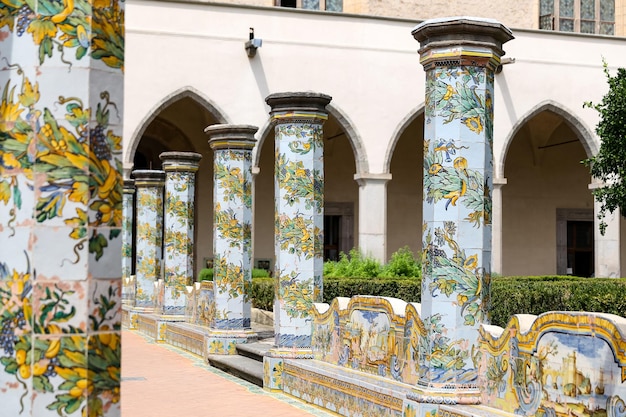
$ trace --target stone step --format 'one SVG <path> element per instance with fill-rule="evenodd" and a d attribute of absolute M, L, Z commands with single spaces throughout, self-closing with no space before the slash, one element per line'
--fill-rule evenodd
<path fill-rule="evenodd" d="M 268 340 L 270 341 L 261 341 L 250 343 L 246 343 L 238 344 L 236 348 L 238 355 L 244 356 L 258 361 L 263 362 L 263 358 L 267 352 L 271 349 L 272 345 L 273 339 Z"/>
<path fill-rule="evenodd" d="M 263 386 L 263 362 L 247 357 L 239 355 L 211 355 L 207 355 L 207 360 L 210 365 L 223 371 L 261 387 Z"/>

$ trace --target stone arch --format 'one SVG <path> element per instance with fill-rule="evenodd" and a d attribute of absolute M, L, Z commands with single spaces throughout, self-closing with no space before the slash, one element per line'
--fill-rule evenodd
<path fill-rule="evenodd" d="M 353 151 L 357 174 L 365 173 L 369 172 L 369 166 L 364 146 L 360 135 L 354 126 L 354 124 L 345 113 L 344 111 L 331 102 L 327 107 L 328 113 L 334 117 L 339 125 L 344 131 Z M 273 126 L 269 117 L 264 125 L 260 128 L 257 137 L 258 141 L 253 153 L 253 166 L 257 167 L 259 166 L 261 150 L 265 139 L 270 133 Z"/>
<path fill-rule="evenodd" d="M 143 118 L 127 143 L 129 147 L 125 155 L 124 166 L 128 167 L 132 167 L 135 153 L 140 141 L 148 126 L 152 123 L 162 110 L 179 100 L 185 98 L 189 98 L 197 103 L 208 112 L 220 123 L 230 123 L 224 112 L 211 100 L 195 88 L 190 86 L 186 86 L 167 95 L 151 109 L 149 113 Z"/>
<path fill-rule="evenodd" d="M 423 103 L 418 106 L 412 109 L 401 121 L 397 126 L 392 136 L 386 151 L 383 168 L 383 173 L 389 173 L 390 171 L 391 163 L 396 145 L 406 128 L 424 113 L 425 106 Z"/>
<path fill-rule="evenodd" d="M 511 144 L 518 132 L 535 116 L 544 111 L 550 111 L 562 117 L 568 126 L 576 133 L 588 157 L 595 155 L 598 151 L 598 145 L 594 139 L 593 133 L 590 131 L 583 121 L 578 118 L 574 113 L 565 106 L 553 100 L 547 100 L 536 105 L 517 121 L 504 141 L 504 145 L 494 167 L 494 174 L 496 178 L 500 178 L 504 177 L 506 157 Z"/>

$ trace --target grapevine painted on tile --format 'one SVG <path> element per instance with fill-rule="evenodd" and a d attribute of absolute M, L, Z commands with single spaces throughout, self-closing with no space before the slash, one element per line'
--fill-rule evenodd
<path fill-rule="evenodd" d="M 46 183 L 38 187 L 40 191 L 35 209 L 35 218 L 40 224 L 61 217 L 65 224 L 74 227 L 69 236 L 76 241 L 75 248 L 80 249 L 86 244 L 97 260 L 101 258 L 109 241 L 119 236 L 122 219 L 122 196 L 121 167 L 122 139 L 108 127 L 112 109 L 116 118 L 120 116 L 115 103 L 111 102 L 107 92 L 103 92 L 95 110 L 96 126 L 89 128 L 91 110 L 78 98 L 59 98 L 58 103 L 64 107 L 66 121 L 71 125 L 69 129 L 61 124 L 49 108 L 38 109 L 37 105 L 41 96 L 38 83 L 32 83 L 19 66 L 13 65 L 14 70 L 21 76 L 21 83 L 12 85 L 10 80 L 3 86 L 0 110 L 6 118 L 2 123 L 2 146 L 0 150 L 0 199 L 6 206 L 11 201 L 15 208 L 11 211 L 14 220 L 16 210 L 21 209 L 22 202 L 21 189 L 33 186 L 33 168 L 36 163 L 38 172 L 46 172 Z M 95 229 L 101 226 L 112 227 L 106 236 Z M 74 264 L 80 260 L 75 249 L 75 258 L 66 259 Z M 63 209 L 74 210 L 69 216 Z M 93 228 L 93 232 L 88 234 L 87 227 Z M 12 227 L 10 219 L 7 226 Z"/>
<path fill-rule="evenodd" d="M 37 300 L 36 305 L 32 304 L 32 278 L 30 272 L 9 271 L 9 267 L 3 263 L 0 267 L 0 305 L 2 332 L 0 338 L 3 355 L 0 360 L 6 374 L 14 375 L 15 381 L 23 390 L 20 396 L 21 415 L 24 410 L 31 379 L 33 391 L 40 394 L 53 393 L 55 400 L 47 405 L 47 409 L 70 414 L 80 409 L 85 416 L 88 409 L 91 416 L 103 416 L 108 409 L 120 400 L 120 357 L 119 320 L 109 324 L 117 311 L 118 290 L 111 287 L 94 300 L 94 308 L 90 317 L 90 328 L 101 333 L 86 340 L 83 330 L 69 323 L 76 313 L 75 308 L 67 299 L 75 293 L 68 284 L 57 283 L 46 288 L 44 295 Z"/>
<path fill-rule="evenodd" d="M 464 319 L 464 324 L 474 326 L 487 318 L 487 312 L 485 307 L 488 303 L 488 299 L 484 299 L 483 286 L 489 286 L 491 276 L 478 265 L 478 254 L 468 255 L 455 240 L 456 230 L 456 223 L 449 221 L 444 221 L 443 228 L 437 227 L 434 231 L 428 230 L 425 236 L 424 251 L 430 256 L 423 256 L 423 260 L 431 278 L 427 289 L 434 298 L 440 293 L 450 298 L 455 293 L 457 306 L 461 307 L 461 313 Z M 445 247 L 452 251 L 451 256 L 446 252 Z"/>
<path fill-rule="evenodd" d="M 31 36 L 34 44 L 38 47 L 39 64 L 42 65 L 47 58 L 52 58 L 55 50 L 59 52 L 61 61 L 72 67 L 65 54 L 73 51 L 76 62 L 85 57 L 100 60 L 109 67 L 124 70 L 124 16 L 123 1 L 111 0 L 97 0 L 92 2 L 85 0 L 66 0 L 60 1 L 42 0 L 35 2 L 28 0 L 17 0 L 0 4 L 0 29 L 6 28 L 12 32 L 15 25 L 17 37 Z"/>

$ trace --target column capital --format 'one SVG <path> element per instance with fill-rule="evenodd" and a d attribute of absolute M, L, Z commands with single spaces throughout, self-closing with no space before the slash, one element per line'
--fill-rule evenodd
<path fill-rule="evenodd" d="M 270 114 L 273 122 L 278 123 L 287 123 L 297 121 L 306 122 L 315 121 L 324 122 L 328 117 L 326 107 L 333 98 L 326 94 L 314 92 L 282 92 L 280 93 L 273 93 L 266 97 L 265 101 L 271 107 Z"/>
<path fill-rule="evenodd" d="M 131 179 L 124 179 L 123 182 L 123 193 L 126 194 L 133 194 L 135 191 L 135 180 Z"/>
<path fill-rule="evenodd" d="M 392 179 L 392 173 L 380 173 L 376 174 L 372 173 L 362 173 L 360 174 L 355 174 L 354 179 L 360 186 L 364 186 L 368 183 L 376 183 L 376 182 L 385 184 Z"/>
<path fill-rule="evenodd" d="M 160 186 L 164 186 L 165 178 L 165 171 L 159 170 L 133 170 L 132 175 L 135 179 L 135 187 Z"/>
<path fill-rule="evenodd" d="M 257 142 L 254 136 L 258 129 L 258 127 L 250 125 L 218 124 L 214 124 L 204 129 L 205 134 L 209 137 L 209 145 L 213 150 L 226 149 L 245 149 L 252 150 Z"/>
<path fill-rule="evenodd" d="M 426 71 L 438 66 L 448 66 L 451 62 L 455 65 L 466 65 L 486 67 L 495 70 L 500 62 L 500 57 L 505 54 L 502 45 L 509 40 L 514 39 L 511 30 L 496 20 L 492 19 L 468 17 L 453 17 L 426 20 L 415 27 L 412 31 L 412 35 L 420 44 L 420 61 Z"/>
<path fill-rule="evenodd" d="M 494 187 L 500 188 L 503 186 L 508 184 L 508 182 L 507 178 L 501 177 L 495 177 L 492 182 Z"/>
<path fill-rule="evenodd" d="M 162 162 L 163 170 L 167 172 L 172 171 L 177 171 L 194 172 L 198 170 L 200 161 L 202 158 L 201 154 L 193 152 L 183 152 L 173 151 L 171 152 L 162 152 L 159 156 Z"/>

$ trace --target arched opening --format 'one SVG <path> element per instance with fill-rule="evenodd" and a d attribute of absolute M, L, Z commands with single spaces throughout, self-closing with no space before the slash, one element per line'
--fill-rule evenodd
<path fill-rule="evenodd" d="M 501 274 L 506 275 L 568 274 L 582 276 L 592 276 L 594 272 L 594 252 L 593 197 L 588 187 L 591 181 L 588 169 L 580 162 L 590 155 L 592 143 L 586 131 L 581 129 L 574 118 L 555 106 L 547 105 L 536 109 L 520 123 L 509 142 L 502 169 L 508 184 L 502 188 L 502 233 L 503 261 Z"/>
<path fill-rule="evenodd" d="M 195 269 L 196 275 L 213 257 L 213 231 L 213 153 L 209 146 L 204 130 L 207 126 L 221 122 L 225 119 L 219 114 L 215 114 L 214 110 L 196 96 L 188 91 L 184 91 L 173 96 L 160 106 L 146 119 L 146 123 L 140 130 L 141 136 L 134 141 L 135 146 L 130 148 L 132 153 L 127 157 L 134 162 L 134 169 L 161 169 L 160 153 L 167 151 L 188 151 L 197 152 L 203 155 L 196 177 L 194 224 L 194 249 Z"/>
<path fill-rule="evenodd" d="M 358 227 L 356 220 L 358 213 L 358 186 L 354 179 L 357 168 L 350 132 L 343 127 L 340 119 L 330 112 L 328 120 L 324 123 L 324 177 L 325 181 L 324 200 L 325 225 L 324 229 L 325 241 L 324 249 L 325 259 L 337 259 L 340 252 L 347 252 L 355 246 Z M 275 145 L 273 128 L 269 128 L 264 131 L 256 156 L 259 172 L 255 177 L 254 254 L 254 264 L 271 262 L 273 268 L 274 250 L 274 176 Z"/>
<path fill-rule="evenodd" d="M 423 152 L 424 126 L 424 117 L 422 109 L 414 113 L 406 122 L 398 136 L 394 146 L 390 151 L 389 172 L 393 175 L 387 186 L 387 259 L 396 251 L 401 248 L 407 246 L 417 255 L 421 250 L 422 244 Z"/>

